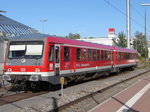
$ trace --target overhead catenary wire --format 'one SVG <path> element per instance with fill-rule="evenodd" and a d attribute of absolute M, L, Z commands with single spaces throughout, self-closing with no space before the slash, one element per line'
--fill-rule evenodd
<path fill-rule="evenodd" d="M 105 2 L 117 11 L 126 17 L 127 16 L 125 12 L 124 12 L 120 9 L 108 1 L 106 0 L 103 1 Z M 142 28 L 145 28 L 145 26 L 141 24 L 131 17 L 130 16 L 130 20 Z M 149 31 L 150 31 L 148 28 L 146 29 Z"/>
<path fill-rule="evenodd" d="M 130 4 L 132 9 L 142 18 L 145 18 L 145 16 L 141 14 L 139 10 L 138 10 L 131 4 Z M 150 24 L 150 21 L 148 19 L 147 22 L 148 23 Z"/>

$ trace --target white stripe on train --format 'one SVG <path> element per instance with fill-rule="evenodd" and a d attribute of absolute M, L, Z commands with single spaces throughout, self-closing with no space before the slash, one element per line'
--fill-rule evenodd
<path fill-rule="evenodd" d="M 78 72 L 88 71 L 95 70 L 110 69 L 113 67 L 111 66 L 101 66 L 103 67 L 99 66 L 95 66 L 97 67 L 84 68 L 76 69 L 74 72 L 74 69 L 66 70 L 60 70 L 60 75 L 71 73 Z M 47 76 L 54 76 L 55 74 L 55 72 L 5 72 L 5 75 L 35 75 L 33 74 L 44 76 L 42 77 Z M 124 64 L 116 65 L 116 67 L 119 67 L 132 66 L 137 64 L 135 63 L 131 64 Z"/>

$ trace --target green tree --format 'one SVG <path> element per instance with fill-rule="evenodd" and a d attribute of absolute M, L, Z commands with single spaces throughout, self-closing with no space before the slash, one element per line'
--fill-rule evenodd
<path fill-rule="evenodd" d="M 133 45 L 134 49 L 135 49 L 140 53 L 141 57 L 146 58 L 148 57 L 148 50 L 147 41 L 145 35 L 144 35 L 140 32 L 137 31 L 135 34 L 135 37 L 133 41 Z"/>
<path fill-rule="evenodd" d="M 66 35 L 65 38 L 76 39 L 80 39 L 81 35 L 80 37 L 80 34 L 77 34 L 69 33 L 67 37 Z"/>
<path fill-rule="evenodd" d="M 117 43 L 118 47 L 121 47 L 126 48 L 127 46 L 127 41 L 126 36 L 123 32 L 119 32 L 121 33 L 118 33 L 118 39 L 116 43 Z"/>
<path fill-rule="evenodd" d="M 88 37 L 88 39 L 95 39 L 95 37 Z"/>

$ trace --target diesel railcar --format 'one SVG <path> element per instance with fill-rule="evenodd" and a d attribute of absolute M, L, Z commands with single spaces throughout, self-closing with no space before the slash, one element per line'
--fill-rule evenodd
<path fill-rule="evenodd" d="M 44 34 L 32 34 L 28 35 L 24 35 L 16 37 L 8 42 L 8 47 L 5 60 L 4 67 L 4 71 L 3 79 L 8 81 L 12 83 L 23 84 L 30 86 L 31 88 L 35 88 L 40 85 L 44 86 L 44 84 L 48 84 L 53 85 L 60 84 L 60 78 L 63 77 L 65 78 L 65 82 L 76 81 L 80 80 L 89 79 L 99 74 L 97 73 L 101 73 L 108 72 L 106 73 L 116 72 L 124 68 L 128 67 L 132 68 L 137 66 L 137 51 L 129 49 L 121 48 L 113 46 L 104 45 L 76 40 L 46 35 Z"/>

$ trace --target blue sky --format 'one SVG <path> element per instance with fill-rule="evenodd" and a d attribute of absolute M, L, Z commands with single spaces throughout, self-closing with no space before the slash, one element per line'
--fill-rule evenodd
<path fill-rule="evenodd" d="M 126 34 L 126 15 L 125 17 L 126 9 L 126 0 L 0 0 L 1 4 L 0 10 L 4 10 L 7 11 L 6 16 L 20 22 L 24 24 L 40 31 L 41 32 L 43 32 L 42 22 L 40 20 L 46 19 L 48 20 L 44 25 L 44 32 L 48 34 L 63 36 L 68 35 L 68 33 L 78 33 L 83 37 L 81 38 L 88 37 L 107 37 L 108 32 L 108 28 L 115 28 L 117 34 L 122 31 Z M 145 7 L 140 6 L 140 4 L 145 3 L 150 3 L 150 0 L 130 0 L 131 4 L 131 19 L 132 17 L 131 26 L 131 36 L 134 36 L 135 31 L 139 31 L 144 33 L 144 15 Z M 150 6 L 146 7 L 147 13 L 147 35 L 150 35 Z M 108 2 L 112 4 L 108 4 L 108 3 Z"/>

